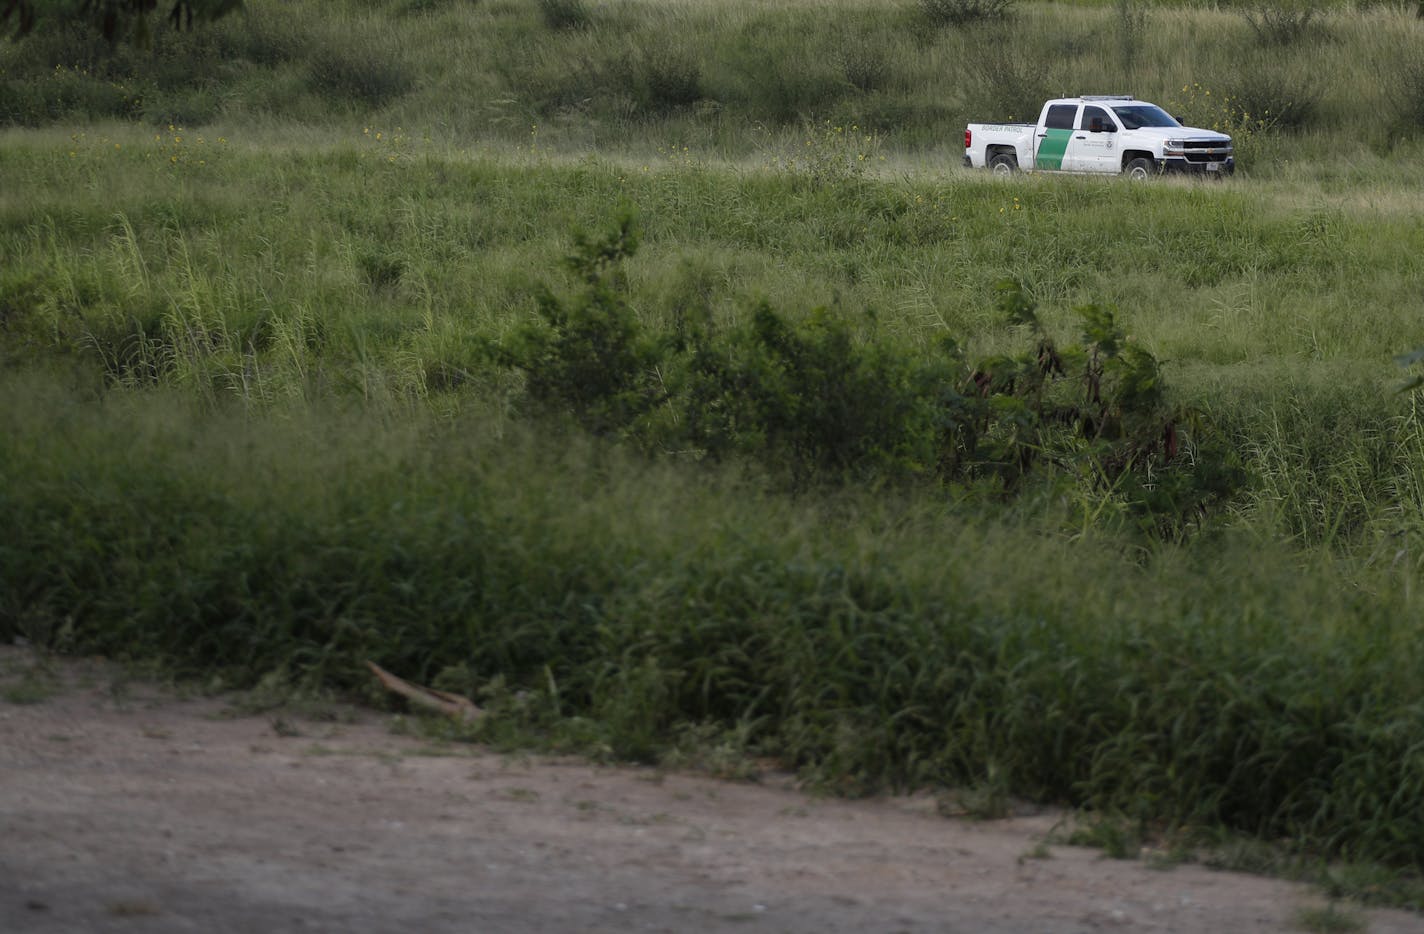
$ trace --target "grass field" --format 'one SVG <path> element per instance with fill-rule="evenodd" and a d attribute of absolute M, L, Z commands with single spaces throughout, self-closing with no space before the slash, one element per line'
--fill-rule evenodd
<path fill-rule="evenodd" d="M 252 4 L 242 17 L 137 50 L 42 33 L 0 50 L 0 518 L 0 637 L 151 660 L 213 680 L 363 691 L 367 658 L 411 679 L 477 695 L 494 712 L 480 736 L 651 761 L 775 756 L 831 790 L 968 786 L 989 803 L 1017 795 L 1083 807 L 1150 833 L 1200 826 L 1289 843 L 1292 853 L 1391 865 L 1386 897 L 1405 904 L 1424 859 L 1420 572 L 1424 565 L 1424 430 L 1395 356 L 1422 345 L 1420 129 L 1409 94 L 1424 91 L 1413 10 L 1326 9 L 1299 38 L 1270 42 L 1237 13 L 1192 7 L 1019 5 L 1006 20 L 933 27 L 914 3 L 451 3 Z M 1031 177 L 997 180 L 958 168 L 964 121 L 1007 118 L 1049 93 L 1127 89 L 1229 127 L 1242 144 L 1243 172 L 1222 184 Z"/>

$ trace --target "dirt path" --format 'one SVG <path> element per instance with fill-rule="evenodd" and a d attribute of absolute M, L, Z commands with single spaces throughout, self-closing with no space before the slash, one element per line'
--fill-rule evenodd
<path fill-rule="evenodd" d="M 1156 871 L 1144 863 L 1104 860 L 1095 851 L 1057 846 L 1032 854 L 1055 820 L 1052 815 L 984 823 L 944 819 L 922 798 L 851 802 L 808 797 L 782 778 L 754 785 L 546 758 L 509 758 L 470 746 L 439 746 L 391 733 L 387 720 L 364 712 L 341 724 L 226 714 L 222 699 L 189 699 L 115 679 L 114 669 L 92 662 L 53 663 L 60 684 L 37 690 L 26 652 L 3 648 L 0 658 L 0 849 L 0 932 L 571 932 L 678 931 L 799 932 L 1259 932 L 1299 930 L 1298 913 L 1320 899 L 1296 884 L 1185 867 Z M 1367 915 L 1371 932 L 1424 932 L 1424 917 L 1379 910 Z"/>

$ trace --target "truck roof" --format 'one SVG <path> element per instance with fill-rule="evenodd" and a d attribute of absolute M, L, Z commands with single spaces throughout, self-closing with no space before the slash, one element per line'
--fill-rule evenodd
<path fill-rule="evenodd" d="M 1084 102 L 1123 102 L 1146 103 L 1137 99 L 1132 95 L 1084 95 L 1077 97 L 1068 97 L 1050 100 L 1047 104 L 1079 103 Z"/>

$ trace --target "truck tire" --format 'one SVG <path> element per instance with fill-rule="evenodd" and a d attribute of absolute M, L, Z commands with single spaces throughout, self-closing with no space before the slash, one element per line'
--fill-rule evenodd
<path fill-rule="evenodd" d="M 1013 154 L 1000 152 L 991 157 L 988 164 L 990 171 L 997 176 L 1008 176 L 1017 172 L 1018 168 L 1017 157 Z"/>
<path fill-rule="evenodd" d="M 1124 167 L 1123 174 L 1132 180 L 1144 180 L 1158 174 L 1153 160 L 1143 157 L 1131 159 Z"/>

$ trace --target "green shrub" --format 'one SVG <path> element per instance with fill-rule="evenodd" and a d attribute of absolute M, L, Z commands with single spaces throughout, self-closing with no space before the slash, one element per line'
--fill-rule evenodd
<path fill-rule="evenodd" d="M 143 101 L 142 110 L 143 119 L 151 125 L 162 127 L 170 125 L 188 127 L 198 127 L 212 122 L 220 114 L 222 103 L 216 92 L 209 88 L 198 87 L 182 91 L 154 91 Z"/>
<path fill-rule="evenodd" d="M 880 154 L 882 141 L 878 134 L 853 123 L 847 125 L 825 120 L 818 124 L 805 120 L 801 132 L 792 145 L 773 155 L 770 164 L 800 180 L 804 179 L 817 189 L 841 188 L 847 196 L 852 196 L 856 185 L 883 158 Z"/>
<path fill-rule="evenodd" d="M 320 47 L 311 55 L 307 69 L 307 81 L 314 91 L 340 105 L 374 110 L 407 93 L 414 85 L 414 77 L 410 69 L 398 59 L 388 54 L 372 54 L 372 50 L 344 47 L 333 42 Z"/>
<path fill-rule="evenodd" d="M 134 80 L 106 80 L 87 70 L 57 66 L 44 76 L 25 79 L 0 79 L 0 126 L 42 126 L 59 120 L 98 121 L 109 119 L 131 119 L 144 110 L 144 89 Z"/>
<path fill-rule="evenodd" d="M 886 50 L 863 41 L 859 42 L 848 40 L 838 52 L 837 60 L 845 80 L 853 87 L 862 92 L 872 92 L 885 86 L 891 71 Z"/>
<path fill-rule="evenodd" d="M 1287 1 L 1243 6 L 1241 13 L 1259 44 L 1267 46 L 1287 46 L 1312 38 L 1319 38 L 1325 34 L 1323 25 L 1318 17 L 1320 10 L 1312 0 Z"/>
<path fill-rule="evenodd" d="M 1309 81 L 1294 81 L 1280 73 L 1279 68 L 1260 68 L 1244 72 L 1230 86 L 1230 101 L 1243 113 L 1257 119 L 1269 128 L 1294 131 L 1305 128 L 1315 120 L 1323 91 L 1317 83 Z"/>
<path fill-rule="evenodd" d="M 695 103 L 703 97 L 701 64 L 693 54 L 674 46 L 639 47 L 630 53 L 620 69 L 623 75 L 626 89 L 641 111 L 657 114 L 664 113 Z"/>
<path fill-rule="evenodd" d="M 1033 303 L 1018 282 L 1000 283 L 997 301 L 1007 324 L 1028 329 L 1033 348 L 1023 354 L 994 356 L 969 367 L 954 342 L 946 339 L 931 357 L 905 355 L 878 335 L 874 315 L 864 318 L 864 338 L 830 310 L 818 309 L 803 323 L 793 323 L 763 302 L 755 306 L 746 327 L 717 336 L 703 315 L 690 308 L 676 333 L 647 335 L 627 304 L 621 265 L 638 247 L 636 223 L 626 211 L 605 239 L 578 238 L 570 264 L 583 286 L 573 300 L 558 300 L 546 289 L 539 294 L 540 325 L 524 327 L 498 357 L 524 374 L 528 397 L 538 411 L 567 416 L 594 434 L 631 438 L 647 450 L 678 450 L 717 460 L 735 457 L 756 462 L 797 488 L 844 481 L 899 482 L 914 478 L 941 483 L 986 482 L 1003 493 L 1017 493 L 1036 482 L 1075 484 L 1088 508 L 1101 513 L 1104 500 L 1152 531 L 1172 536 L 1234 490 L 1242 479 L 1229 450 L 1214 443 L 1201 417 L 1166 404 L 1158 361 L 1123 335 L 1111 309 L 1093 305 L 1077 309 L 1084 326 L 1081 347 L 1060 350 L 1041 327 Z"/>
<path fill-rule="evenodd" d="M 626 209 L 618 218 L 616 228 L 604 239 L 575 238 L 576 251 L 566 262 L 582 284 L 583 289 L 573 300 L 562 301 L 546 288 L 537 295 L 541 324 L 524 327 L 501 353 L 502 360 L 524 372 L 529 398 L 542 413 L 572 417 L 580 426 L 597 435 L 620 435 L 631 431 L 659 398 L 653 370 L 654 349 L 643 335 L 626 300 L 626 279 L 621 263 L 636 251 L 640 235 L 634 215 Z"/>
<path fill-rule="evenodd" d="M 1412 133 L 1424 128 L 1424 55 L 1416 53 L 1390 74 L 1385 84 L 1387 96 L 1394 112 L 1396 124 L 1405 131 Z"/>
<path fill-rule="evenodd" d="M 987 119 L 1032 121 L 1036 119 L 1044 101 L 1055 96 L 1053 67 L 1049 59 L 1018 54 L 1010 42 L 994 41 L 980 47 L 969 61 L 967 67 L 972 106 Z"/>
<path fill-rule="evenodd" d="M 935 27 L 950 26 L 960 26 L 985 20 L 1002 19 L 1010 13 L 1015 5 L 1016 0 L 918 0 L 919 9 L 923 18 Z"/>
<path fill-rule="evenodd" d="M 785 124 L 807 119 L 831 109 L 850 90 L 834 60 L 807 59 L 801 56 L 787 54 L 785 47 L 766 41 L 752 25 L 723 54 L 719 71 L 728 85 L 711 89 L 711 96 L 723 102 L 734 102 L 755 118 Z"/>
<path fill-rule="evenodd" d="M 680 420 L 686 439 L 716 458 L 735 453 L 753 455 L 776 470 L 786 470 L 797 487 L 815 479 L 889 479 L 933 475 L 942 449 L 953 446 L 956 421 L 969 404 L 952 388 L 954 353 L 940 364 L 910 361 L 880 343 L 860 344 L 845 322 L 824 309 L 814 312 L 806 324 L 793 326 L 763 302 L 754 309 L 750 325 L 721 347 L 705 339 L 698 344 L 688 367 Z"/>
<path fill-rule="evenodd" d="M 585 0 L 537 0 L 541 16 L 546 26 L 553 30 L 580 30 L 588 28 L 592 23 L 592 16 Z"/>
<path fill-rule="evenodd" d="M 1184 124 L 1222 132 L 1231 136 L 1238 167 L 1256 165 L 1267 141 L 1274 137 L 1277 127 L 1274 116 L 1247 110 L 1242 102 L 1229 93 L 1215 93 L 1197 83 L 1182 89 L 1180 96 L 1174 95 L 1167 106 Z"/>
<path fill-rule="evenodd" d="M 399 284 L 405 272 L 406 264 L 402 256 L 378 249 L 361 251 L 356 257 L 356 264 L 364 280 L 372 290 L 380 291 L 393 288 Z"/>

